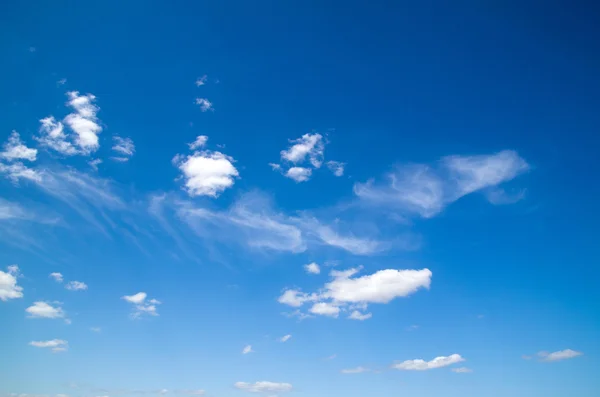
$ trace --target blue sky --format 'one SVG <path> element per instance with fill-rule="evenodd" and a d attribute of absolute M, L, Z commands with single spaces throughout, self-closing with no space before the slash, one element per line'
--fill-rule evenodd
<path fill-rule="evenodd" d="M 98 3 L 6 3 L 1 6 L 0 157 L 0 395 L 39 397 L 209 396 L 391 396 L 597 396 L 600 388 L 594 369 L 600 365 L 597 216 L 600 83 L 595 10 L 537 3 L 434 2 L 385 4 L 381 2 L 104 2 Z"/>

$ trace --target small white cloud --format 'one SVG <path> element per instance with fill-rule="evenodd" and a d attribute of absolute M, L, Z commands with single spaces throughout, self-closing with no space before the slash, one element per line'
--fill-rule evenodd
<path fill-rule="evenodd" d="M 5 159 L 9 161 L 20 160 L 35 161 L 37 154 L 37 149 L 28 148 L 28 147 L 24 145 L 20 138 L 19 132 L 13 131 L 9 137 L 7 142 L 3 145 L 4 150 L 0 153 L 0 157 Z"/>
<path fill-rule="evenodd" d="M 64 318 L 66 314 L 62 308 L 53 306 L 45 302 L 41 301 L 37 301 L 31 306 L 25 309 L 26 312 L 29 313 L 29 318 L 50 318 L 48 319 Z"/>
<path fill-rule="evenodd" d="M 196 98 L 196 102 L 195 100 L 196 105 L 199 105 L 202 112 L 212 111 L 214 110 L 213 105 L 208 99 L 204 98 Z"/>
<path fill-rule="evenodd" d="M 188 145 L 190 149 L 191 150 L 195 150 L 199 148 L 201 148 L 205 146 L 208 140 L 208 136 L 204 135 L 200 135 L 196 137 L 195 141 L 189 144 Z"/>
<path fill-rule="evenodd" d="M 201 396 L 205 395 L 206 391 L 202 389 L 197 389 L 195 390 L 180 390 L 179 393 L 187 395 L 197 396 Z"/>
<path fill-rule="evenodd" d="M 92 168 L 93 169 L 96 171 L 98 170 L 98 165 L 102 163 L 103 161 L 100 159 L 93 159 L 88 162 L 88 163 Z"/>
<path fill-rule="evenodd" d="M 237 382 L 233 385 L 238 389 L 254 393 L 258 393 L 273 392 L 277 393 L 284 392 L 288 392 L 293 389 L 292 385 L 288 383 L 281 383 L 265 381 L 261 381 L 253 383 L 241 382 Z"/>
<path fill-rule="evenodd" d="M 11 164 L 6 164 L 0 163 L 0 174 L 5 174 L 7 178 L 16 184 L 22 179 L 23 179 L 35 182 L 42 182 L 42 175 L 37 171 L 33 169 L 29 168 L 20 162 L 15 162 Z"/>
<path fill-rule="evenodd" d="M 135 146 L 133 142 L 130 138 L 124 138 L 117 136 L 113 136 L 114 144 L 112 150 L 120 154 L 119 159 L 126 159 L 123 161 L 127 161 L 135 152 Z"/>
<path fill-rule="evenodd" d="M 99 148 L 99 140 L 98 135 L 102 130 L 97 118 L 97 113 L 100 109 L 95 104 L 96 97 L 91 94 L 81 95 L 76 91 L 67 92 L 69 99 L 67 103 L 75 112 L 68 115 L 64 118 L 64 122 L 76 134 L 75 138 L 75 142 L 79 147 L 83 153 L 88 154 L 95 151 Z"/>
<path fill-rule="evenodd" d="M 195 83 L 197 87 L 199 87 L 205 85 L 207 80 L 207 75 L 203 75 L 203 76 L 197 79 Z"/>
<path fill-rule="evenodd" d="M 59 80 L 58 79 L 57 84 L 59 86 L 61 86 L 67 83 L 67 79 L 65 78 L 63 78 Z"/>
<path fill-rule="evenodd" d="M 134 308 L 130 316 L 133 319 L 137 319 L 145 314 L 153 316 L 158 316 L 157 307 L 161 302 L 155 299 L 151 299 L 146 302 L 147 294 L 144 292 L 139 292 L 135 294 L 130 296 L 123 296 L 122 299 L 134 305 Z"/>
<path fill-rule="evenodd" d="M 449 356 L 443 356 L 437 357 L 430 361 L 425 361 L 421 359 L 409 360 L 399 363 L 393 365 L 392 368 L 403 370 L 414 370 L 418 371 L 429 370 L 443 367 L 455 364 L 461 362 L 466 361 L 458 354 L 453 354 Z"/>
<path fill-rule="evenodd" d="M 89 288 L 88 287 L 85 283 L 78 281 L 69 281 L 65 286 L 66 289 L 68 290 L 75 291 L 86 290 Z"/>
<path fill-rule="evenodd" d="M 317 263 L 313 262 L 312 263 L 305 265 L 304 268 L 308 274 L 320 274 L 321 271 L 319 266 Z"/>
<path fill-rule="evenodd" d="M 19 275 L 19 270 L 16 265 L 12 265 L 7 268 L 7 272 L 0 271 L 0 301 L 7 301 L 11 299 L 23 298 L 23 288 L 17 285 L 17 278 Z"/>
<path fill-rule="evenodd" d="M 551 362 L 574 358 L 582 355 L 583 353 L 569 349 L 564 350 L 551 353 L 545 352 L 539 352 L 538 355 L 543 361 L 547 362 Z"/>
<path fill-rule="evenodd" d="M 254 350 L 253 350 L 251 345 L 248 345 L 244 347 L 242 351 L 242 354 L 248 354 L 254 352 Z"/>
<path fill-rule="evenodd" d="M 337 318 L 340 312 L 340 308 L 331 303 L 325 302 L 317 302 L 308 310 L 314 314 L 327 316 Z"/>
<path fill-rule="evenodd" d="M 41 125 L 39 130 L 40 132 L 40 136 L 35 138 L 41 145 L 56 151 L 61 154 L 69 156 L 75 155 L 80 153 L 78 149 L 71 142 L 64 132 L 64 127 L 62 122 L 56 120 L 53 116 L 49 116 L 40 120 Z"/>
<path fill-rule="evenodd" d="M 453 367 L 452 372 L 459 373 L 472 373 L 473 371 L 472 369 L 465 367 L 460 367 L 458 368 L 454 368 Z"/>
<path fill-rule="evenodd" d="M 362 321 L 369 319 L 372 317 L 372 313 L 361 313 L 360 311 L 354 310 L 352 312 L 348 318 L 349 319 L 355 320 Z"/>
<path fill-rule="evenodd" d="M 68 348 L 68 342 L 64 340 L 54 339 L 55 340 L 41 341 L 33 341 L 28 344 L 31 346 L 41 348 L 47 348 L 51 349 L 54 353 L 66 351 Z"/>
<path fill-rule="evenodd" d="M 294 144 L 287 149 L 281 151 L 281 159 L 296 164 L 302 163 L 307 157 L 314 168 L 319 168 L 322 164 L 324 148 L 323 136 L 315 132 L 314 134 L 304 134 L 301 138 L 289 141 Z"/>
<path fill-rule="evenodd" d="M 288 334 L 289 335 L 286 335 L 280 338 L 279 341 L 283 343 L 289 341 L 287 340 L 291 339 L 292 335 Z"/>
<path fill-rule="evenodd" d="M 328 160 L 327 165 L 329 169 L 336 177 L 340 177 L 344 175 L 345 163 L 340 162 L 336 161 L 329 161 Z"/>
<path fill-rule="evenodd" d="M 53 279 L 55 279 L 53 280 L 59 283 L 62 283 L 64 279 L 62 274 L 58 272 L 52 272 L 54 273 L 50 273 L 49 277 Z"/>
<path fill-rule="evenodd" d="M 342 369 L 340 372 L 343 374 L 356 374 L 360 373 L 369 372 L 370 370 L 370 369 L 363 367 L 359 366 L 359 367 L 348 369 Z"/>
<path fill-rule="evenodd" d="M 308 168 L 302 167 L 292 167 L 285 172 L 285 176 L 299 183 L 300 182 L 305 182 L 309 180 L 312 174 L 312 170 Z"/>
<path fill-rule="evenodd" d="M 203 196 L 218 197 L 223 191 L 232 186 L 239 174 L 233 163 L 234 159 L 220 152 L 202 151 L 186 157 L 180 156 L 176 156 L 174 162 L 182 172 L 185 183 L 185 188 L 190 196 Z"/>

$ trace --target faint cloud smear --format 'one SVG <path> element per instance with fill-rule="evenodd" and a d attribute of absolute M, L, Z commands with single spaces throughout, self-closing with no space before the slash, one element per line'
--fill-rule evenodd
<path fill-rule="evenodd" d="M 560 361 L 577 357 L 583 355 L 583 353 L 569 349 L 565 349 L 567 350 L 557 351 L 552 353 L 544 352 L 540 352 L 537 354 L 541 361 L 550 362 Z"/>
<path fill-rule="evenodd" d="M 201 111 L 204 112 L 210 111 L 214 111 L 214 108 L 212 102 L 205 98 L 196 98 L 195 103 L 199 106 Z"/>
<path fill-rule="evenodd" d="M 33 347 L 42 348 L 47 348 L 51 349 L 53 353 L 63 352 L 68 349 L 68 342 L 64 340 L 54 339 L 55 340 L 41 341 L 33 341 L 28 344 Z"/>
<path fill-rule="evenodd" d="M 455 364 L 461 362 L 466 361 L 458 354 L 453 354 L 449 356 L 441 356 L 437 357 L 430 361 L 425 361 L 421 359 L 409 360 L 399 363 L 393 365 L 392 368 L 400 370 L 408 370 L 421 371 L 434 369 L 443 367 Z"/>
<path fill-rule="evenodd" d="M 253 383 L 241 382 L 237 382 L 233 385 L 238 389 L 243 390 L 248 392 L 257 393 L 273 392 L 277 393 L 284 392 L 288 392 L 293 389 L 292 385 L 288 383 L 281 383 L 266 381 L 260 381 Z"/>
<path fill-rule="evenodd" d="M 291 339 L 292 337 L 293 336 L 289 334 L 284 336 L 279 339 L 280 342 L 284 343 Z"/>
<path fill-rule="evenodd" d="M 217 151 L 207 151 L 196 152 L 186 157 L 180 155 L 175 157 L 174 161 L 175 165 L 179 168 L 185 181 L 185 189 L 190 196 L 207 196 L 216 198 L 225 190 L 233 186 L 235 180 L 239 175 L 238 171 L 233 164 L 236 161 L 231 157 Z"/>
<path fill-rule="evenodd" d="M 345 165 L 346 164 L 341 162 L 335 161 L 327 161 L 327 166 L 332 173 L 337 177 L 340 177 L 344 175 Z"/>
<path fill-rule="evenodd" d="M 78 281 L 69 281 L 65 286 L 65 287 L 67 290 L 76 291 L 86 290 L 89 288 L 88 287 L 85 283 Z"/>
<path fill-rule="evenodd" d="M 205 85 L 207 81 L 207 75 L 203 75 L 203 76 L 197 79 L 195 83 L 197 87 L 199 87 Z"/>
<path fill-rule="evenodd" d="M 17 279 L 20 274 L 18 266 L 13 265 L 8 267 L 6 272 L 0 270 L 0 300 L 5 302 L 11 299 L 17 299 L 23 297 L 23 288 L 17 285 Z"/>
<path fill-rule="evenodd" d="M 318 264 L 314 262 L 311 263 L 304 266 L 305 271 L 309 274 L 320 274 L 321 270 Z"/>

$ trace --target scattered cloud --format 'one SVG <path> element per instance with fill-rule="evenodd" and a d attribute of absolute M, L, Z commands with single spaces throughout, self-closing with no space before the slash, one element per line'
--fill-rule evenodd
<path fill-rule="evenodd" d="M 359 366 L 359 367 L 347 369 L 342 369 L 340 372 L 343 374 L 356 374 L 361 373 L 370 372 L 370 369 L 363 367 Z"/>
<path fill-rule="evenodd" d="M 198 78 L 195 83 L 197 87 L 199 87 L 205 85 L 207 81 L 207 75 L 203 75 L 203 76 Z"/>
<path fill-rule="evenodd" d="M 116 152 L 120 155 L 112 158 L 122 162 L 127 161 L 132 157 L 135 152 L 135 146 L 131 138 L 124 138 L 117 136 L 113 136 L 114 144 L 112 150 Z"/>
<path fill-rule="evenodd" d="M 55 281 L 59 283 L 62 283 L 64 279 L 62 274 L 58 272 L 52 272 L 54 273 L 50 273 L 49 277 L 53 279 Z"/>
<path fill-rule="evenodd" d="M 289 142 L 294 144 L 287 149 L 280 152 L 282 160 L 297 164 L 304 162 L 308 158 L 313 167 L 318 168 L 321 166 L 323 160 L 324 144 L 322 135 L 316 133 L 312 134 L 305 134 L 300 138 Z"/>
<path fill-rule="evenodd" d="M 429 370 L 443 367 L 455 364 L 461 362 L 466 361 L 458 354 L 453 354 L 449 356 L 443 356 L 437 357 L 430 361 L 425 361 L 421 359 L 409 360 L 399 363 L 393 365 L 392 368 L 400 370 L 413 370 L 418 371 Z"/>
<path fill-rule="evenodd" d="M 100 109 L 95 104 L 96 97 L 91 94 L 81 95 L 76 91 L 72 91 L 67 93 L 69 100 L 66 104 L 75 111 L 69 114 L 64 118 L 64 122 L 76 135 L 74 140 L 76 144 L 85 155 L 95 151 L 99 148 L 99 140 L 98 135 L 102 130 L 97 117 L 97 113 Z"/>
<path fill-rule="evenodd" d="M 345 165 L 346 164 L 341 162 L 335 161 L 327 161 L 327 166 L 332 173 L 337 177 L 340 177 L 344 175 Z"/>
<path fill-rule="evenodd" d="M 31 346 L 41 348 L 47 348 L 51 349 L 54 353 L 66 351 L 68 348 L 68 342 L 64 340 L 54 339 L 55 340 L 41 341 L 33 341 L 28 344 Z"/>
<path fill-rule="evenodd" d="M 88 162 L 88 163 L 92 168 L 93 170 L 97 171 L 98 169 L 98 165 L 102 163 L 103 161 L 100 159 L 93 159 Z"/>
<path fill-rule="evenodd" d="M 318 264 L 314 262 L 311 263 L 304 266 L 304 268 L 308 274 L 320 274 L 321 270 Z"/>
<path fill-rule="evenodd" d="M 67 79 L 66 78 L 62 78 L 57 81 L 57 86 L 61 86 L 67 83 Z"/>
<path fill-rule="evenodd" d="M 66 135 L 64 131 L 64 126 L 62 122 L 58 121 L 52 116 L 49 116 L 40 120 L 40 130 L 39 128 L 40 136 L 38 137 L 34 137 L 41 145 L 49 148 L 63 155 L 70 156 L 81 153 L 79 151 L 71 141 L 71 138 Z"/>
<path fill-rule="evenodd" d="M 133 310 L 130 316 L 133 319 L 137 319 L 141 318 L 144 314 L 154 316 L 158 316 L 157 307 L 161 302 L 155 299 L 146 300 L 147 294 L 144 292 L 139 292 L 135 294 L 130 296 L 123 296 L 122 299 L 133 305 Z"/>
<path fill-rule="evenodd" d="M 287 383 L 280 383 L 265 381 L 261 381 L 253 383 L 241 382 L 237 382 L 233 385 L 238 389 L 243 390 L 248 392 L 257 393 L 273 392 L 278 393 L 291 391 L 293 388 L 291 384 Z"/>
<path fill-rule="evenodd" d="M 8 266 L 8 267 L 6 272 L 0 270 L 0 300 L 5 302 L 11 299 L 23 298 L 23 288 L 17 285 L 17 279 L 19 276 L 19 269 L 17 265 Z"/>
<path fill-rule="evenodd" d="M 85 283 L 78 281 L 69 281 L 65 286 L 66 289 L 68 290 L 75 291 L 86 290 L 89 288 L 88 287 Z"/>
<path fill-rule="evenodd" d="M 193 143 L 188 144 L 190 150 L 195 150 L 201 148 L 203 148 L 206 144 L 208 140 L 208 136 L 204 135 L 200 135 L 196 137 L 196 138 Z"/>
<path fill-rule="evenodd" d="M 337 354 L 332 354 L 332 355 L 325 358 L 327 360 L 332 360 L 336 358 L 337 358 Z"/>
<path fill-rule="evenodd" d="M 18 132 L 12 131 L 11 135 L 9 136 L 8 140 L 3 147 L 4 151 L 0 152 L 0 157 L 8 161 L 23 160 L 31 161 L 35 161 L 37 156 L 37 149 L 29 148 L 23 144 L 21 140 Z"/>
<path fill-rule="evenodd" d="M 243 348 L 242 353 L 242 354 L 246 355 L 245 354 L 253 353 L 255 351 L 253 350 L 251 345 L 248 345 Z"/>
<path fill-rule="evenodd" d="M 216 198 L 225 190 L 233 186 L 235 180 L 239 175 L 238 171 L 233 164 L 236 161 L 231 157 L 217 151 L 206 151 L 196 152 L 185 157 L 180 155 L 176 156 L 174 160 L 175 165 L 179 168 L 182 173 L 182 177 L 185 181 L 185 189 L 190 196 L 207 196 Z"/>
<path fill-rule="evenodd" d="M 305 182 L 309 180 L 312 174 L 312 170 L 308 168 L 300 167 L 292 167 L 285 172 L 285 176 L 299 183 L 300 182 Z"/>
<path fill-rule="evenodd" d="M 6 164 L 0 163 L 0 173 L 6 175 L 6 177 L 16 184 L 22 179 L 28 180 L 34 182 L 40 182 L 42 178 L 41 174 L 37 171 L 33 169 L 29 168 L 20 162 L 15 162 L 11 164 Z"/>
<path fill-rule="evenodd" d="M 387 181 L 383 183 L 377 183 L 372 180 L 354 185 L 354 192 L 359 199 L 366 203 L 393 209 L 406 214 L 416 214 L 425 218 L 433 217 L 443 210 L 445 206 L 471 193 L 495 187 L 516 177 L 530 169 L 529 164 L 514 151 L 507 150 L 491 155 L 461 156 L 450 156 L 442 158 L 436 167 L 422 164 L 399 166 L 393 171 L 387 175 Z"/>
<path fill-rule="evenodd" d="M 332 281 L 328 282 L 317 292 L 309 294 L 296 289 L 286 289 L 278 299 L 279 303 L 298 308 L 309 302 L 315 302 L 308 311 L 313 314 L 337 317 L 342 310 L 353 310 L 348 318 L 356 320 L 365 320 L 371 317 L 370 313 L 364 314 L 354 309 L 366 310 L 370 303 L 386 304 L 397 298 L 409 296 L 422 288 L 429 289 L 432 274 L 429 269 L 415 270 L 407 270 L 385 269 L 372 274 L 359 277 L 354 277 L 362 268 L 354 268 L 343 271 L 331 270 Z"/>
<path fill-rule="evenodd" d="M 195 102 L 200 108 L 202 112 L 213 111 L 214 111 L 214 108 L 212 102 L 205 98 L 196 98 Z"/>
<path fill-rule="evenodd" d="M 564 360 L 574 358 L 582 355 L 583 353 L 569 349 L 565 349 L 567 350 L 558 351 L 550 353 L 546 352 L 540 352 L 536 355 L 543 361 L 548 362 L 552 362 Z"/>
<path fill-rule="evenodd" d="M 62 308 L 57 306 L 53 306 L 46 302 L 40 301 L 36 301 L 33 305 L 25 309 L 26 312 L 29 313 L 29 318 L 47 318 L 51 319 L 64 318 L 66 314 Z"/>
<path fill-rule="evenodd" d="M 457 368 L 454 368 L 450 371 L 457 373 L 472 373 L 473 371 L 472 369 L 465 367 L 461 367 Z"/>
<path fill-rule="evenodd" d="M 283 343 L 287 342 L 290 338 L 291 340 L 292 335 L 288 334 L 289 335 L 286 335 L 280 338 L 279 341 Z"/>

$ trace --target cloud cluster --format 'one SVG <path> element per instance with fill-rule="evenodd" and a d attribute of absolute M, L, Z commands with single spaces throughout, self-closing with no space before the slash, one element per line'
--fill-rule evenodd
<path fill-rule="evenodd" d="M 54 339 L 55 340 L 41 341 L 33 341 L 28 344 L 31 346 L 41 348 L 47 348 L 51 349 L 53 353 L 63 352 L 68 349 L 68 342 L 64 340 Z"/>
<path fill-rule="evenodd" d="M 309 274 L 320 274 L 321 270 L 318 264 L 314 262 L 313 262 L 304 266 L 305 271 Z"/>
<path fill-rule="evenodd" d="M 503 183 L 511 180 L 530 169 L 530 165 L 514 151 L 506 150 L 492 155 L 460 156 L 450 156 L 442 158 L 436 167 L 422 164 L 416 164 L 400 166 L 388 174 L 385 182 L 377 182 L 370 180 L 365 183 L 358 183 L 354 185 L 354 192 L 359 199 L 368 204 L 385 208 L 389 208 L 408 215 L 415 214 L 425 218 L 430 218 L 442 211 L 445 206 L 471 193 L 494 188 Z"/>
<path fill-rule="evenodd" d="M 247 345 L 243 348 L 242 353 L 244 355 L 255 352 L 254 351 L 251 345 Z"/>
<path fill-rule="evenodd" d="M 429 289 L 432 274 L 429 269 L 415 270 L 403 270 L 389 269 L 381 270 L 372 274 L 358 277 L 354 277 L 361 269 L 355 268 L 342 271 L 331 271 L 332 280 L 316 293 L 305 293 L 297 289 L 286 289 L 277 300 L 282 304 L 297 308 L 301 307 L 307 303 L 312 303 L 309 313 L 337 318 L 342 311 L 351 310 L 348 319 L 359 320 L 365 320 L 371 318 L 371 314 L 362 312 L 368 308 L 368 304 L 385 304 L 397 298 L 409 296 L 422 288 Z"/>
<path fill-rule="evenodd" d="M 295 140 L 290 140 L 290 147 L 280 152 L 281 164 L 269 163 L 273 170 L 280 172 L 285 176 L 299 183 L 308 181 L 311 177 L 314 169 L 318 169 L 323 165 L 325 144 L 324 137 L 318 133 L 308 133 Z M 340 169 L 343 175 L 343 164 L 333 165 L 337 162 L 330 162 L 334 168 Z"/>
<path fill-rule="evenodd" d="M 32 162 L 37 160 L 37 149 L 30 148 L 23 144 L 18 133 L 14 130 L 9 137 L 7 142 L 3 146 L 3 150 L 0 154 L 0 174 L 5 174 L 6 177 L 16 183 L 21 179 L 24 179 L 32 181 L 39 181 L 41 178 L 40 174 L 36 171 L 26 166 L 22 161 L 27 161 Z"/>
<path fill-rule="evenodd" d="M 87 290 L 88 288 L 87 284 L 83 283 L 85 282 L 75 281 L 69 281 L 65 286 L 65 287 L 67 290 L 76 291 Z"/>
<path fill-rule="evenodd" d="M 151 299 L 147 300 L 147 294 L 144 292 L 139 292 L 135 294 L 128 296 L 123 296 L 122 299 L 129 303 L 133 305 L 133 309 L 130 315 L 131 319 L 140 319 L 143 315 L 158 316 L 157 307 L 161 302 L 155 299 Z"/>
<path fill-rule="evenodd" d="M 7 301 L 11 299 L 23 298 L 23 288 L 17 284 L 17 279 L 19 275 L 19 269 L 17 265 L 13 265 L 8 267 L 6 272 L 0 270 L 0 301 Z"/>
<path fill-rule="evenodd" d="M 458 354 L 453 354 L 449 356 L 440 356 L 435 358 L 430 361 L 426 361 L 421 359 L 407 360 L 403 362 L 395 364 L 391 367 L 399 370 L 416 371 L 421 371 L 434 369 L 443 367 L 455 364 L 461 362 L 466 361 Z"/>

